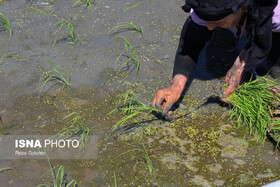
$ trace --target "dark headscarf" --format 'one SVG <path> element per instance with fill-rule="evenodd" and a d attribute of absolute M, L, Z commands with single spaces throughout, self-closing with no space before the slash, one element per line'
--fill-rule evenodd
<path fill-rule="evenodd" d="M 189 12 L 191 8 L 193 9 L 200 19 L 207 21 L 214 21 L 219 20 L 229 15 L 229 14 L 237 12 L 239 8 L 245 5 L 248 1 L 249 0 L 185 0 L 186 2 L 185 6 L 183 6 L 183 10 L 187 12 Z"/>
<path fill-rule="evenodd" d="M 270 50 L 272 41 L 272 19 L 273 9 L 276 7 L 278 0 L 185 0 L 186 4 L 182 7 L 184 11 L 189 12 L 192 8 L 196 14 L 203 20 L 208 21 L 215 21 L 223 18 L 227 16 L 232 13 L 237 13 L 239 8 L 246 5 L 248 9 L 247 16 L 246 32 L 248 41 L 247 45 L 248 53 L 248 57 L 247 62 L 245 68 L 248 69 L 255 65 L 263 62 L 267 56 Z"/>

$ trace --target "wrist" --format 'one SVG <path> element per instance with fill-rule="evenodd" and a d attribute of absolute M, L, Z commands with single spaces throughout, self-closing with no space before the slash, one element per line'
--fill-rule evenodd
<path fill-rule="evenodd" d="M 172 86 L 171 84 L 170 88 L 175 89 L 180 93 L 182 93 L 184 89 L 187 82 L 187 77 L 183 75 L 179 74 L 175 76 L 174 75 Z"/>

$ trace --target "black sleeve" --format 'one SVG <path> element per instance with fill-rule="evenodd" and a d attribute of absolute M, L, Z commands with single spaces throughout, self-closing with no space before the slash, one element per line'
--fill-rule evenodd
<path fill-rule="evenodd" d="M 207 41 L 209 41 L 212 35 L 212 31 L 208 30 L 207 27 L 201 26 L 195 23 L 191 18 L 192 17 L 188 17 L 182 29 L 178 47 L 175 58 L 175 62 L 173 72 L 173 77 L 178 74 L 181 74 L 189 78 L 193 71 L 195 67 L 200 53 Z"/>
<path fill-rule="evenodd" d="M 268 0 L 264 1 L 260 0 L 254 0 L 255 3 L 252 8 L 248 13 L 246 29 L 247 29 L 247 33 L 248 43 L 246 47 L 248 50 L 248 58 L 245 67 L 246 71 L 250 69 L 255 65 L 260 64 L 266 59 L 271 48 L 272 40 L 272 20 L 273 10 L 277 4 L 277 0 Z"/>

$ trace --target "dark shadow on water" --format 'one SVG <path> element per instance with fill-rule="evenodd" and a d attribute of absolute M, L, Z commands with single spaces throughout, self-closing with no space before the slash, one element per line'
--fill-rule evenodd
<path fill-rule="evenodd" d="M 130 71 L 128 72 L 131 73 L 135 70 L 137 71 L 137 65 L 135 61 L 131 56 L 124 54 L 122 54 L 121 57 L 123 57 L 127 59 L 128 60 L 124 60 L 127 62 L 121 62 L 122 64 L 120 65 L 121 67 L 119 71 L 122 72 Z"/>
<path fill-rule="evenodd" d="M 155 121 L 161 120 L 164 118 L 160 117 L 159 118 L 150 120 L 144 120 L 140 122 L 134 123 L 133 123 L 120 127 L 112 132 L 111 135 L 120 135 L 124 133 L 128 133 L 134 131 L 135 129 L 136 128 L 145 127 L 145 123 L 147 125 Z"/>
<path fill-rule="evenodd" d="M 280 150 L 280 145 L 277 146 L 277 140 L 275 138 L 274 139 L 270 133 L 267 133 L 267 139 L 272 143 L 274 147 L 274 151 L 276 151 L 278 149 L 279 152 Z"/>
<path fill-rule="evenodd" d="M 216 28 L 211 39 L 205 46 L 203 50 L 201 51 L 197 65 L 192 76 L 192 79 L 207 80 L 217 79 L 224 77 L 229 69 L 231 68 L 241 49 L 244 48 L 244 44 L 241 43 L 245 38 L 240 40 L 240 42 L 235 38 L 232 32 L 227 29 Z"/>
<path fill-rule="evenodd" d="M 153 112 L 150 113 L 156 118 L 154 118 L 150 120 L 145 120 L 135 123 L 131 123 L 127 125 L 120 127 L 112 132 L 111 135 L 120 135 L 124 133 L 128 133 L 134 131 L 135 131 L 136 128 L 142 128 L 156 121 L 168 122 L 172 122 L 173 119 L 168 115 L 165 116 L 161 113 L 153 111 Z"/>

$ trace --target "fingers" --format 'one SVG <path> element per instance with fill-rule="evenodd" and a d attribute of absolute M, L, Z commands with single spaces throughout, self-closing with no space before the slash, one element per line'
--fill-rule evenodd
<path fill-rule="evenodd" d="M 229 83 L 230 73 L 231 75 L 231 70 L 229 70 L 226 75 L 225 80 L 228 84 Z"/>
<path fill-rule="evenodd" d="M 156 106 L 156 103 L 158 103 L 160 98 L 160 91 L 158 91 L 155 95 L 154 99 L 153 100 L 152 105 L 154 108 L 158 108 Z"/>
<path fill-rule="evenodd" d="M 230 76 L 232 72 L 231 68 L 230 71 L 229 69 L 226 75 L 225 81 L 228 83 L 229 83 Z"/>
<path fill-rule="evenodd" d="M 156 93 L 153 101 L 152 106 L 162 111 L 164 115 L 168 114 L 172 114 L 172 112 L 168 110 L 172 109 L 171 108 L 175 101 L 175 100 L 171 95 L 170 97 L 170 93 L 164 92 L 162 92 L 161 90 Z"/>
<path fill-rule="evenodd" d="M 220 100 L 225 103 L 227 104 L 231 103 L 225 98 L 221 98 Z"/>
<path fill-rule="evenodd" d="M 157 97 L 155 96 L 157 95 L 156 93 L 152 103 L 152 107 L 156 108 L 155 105 Z"/>
<path fill-rule="evenodd" d="M 172 98 L 165 103 L 164 104 L 163 109 L 163 113 L 164 115 L 168 113 L 174 103 L 173 100 L 173 98 Z"/>
<path fill-rule="evenodd" d="M 164 99 L 162 95 L 160 98 L 159 96 L 159 98 L 155 103 L 155 107 L 160 110 L 162 110 L 163 106 L 163 103 Z"/>
<path fill-rule="evenodd" d="M 164 96 L 161 90 L 156 93 L 153 101 L 152 104 L 153 107 L 158 109 L 161 110 L 163 109 L 163 105 L 162 107 L 164 100 Z"/>
<path fill-rule="evenodd" d="M 236 86 L 234 84 L 230 84 L 226 90 L 224 92 L 225 98 L 229 97 L 233 92 L 235 90 Z"/>

